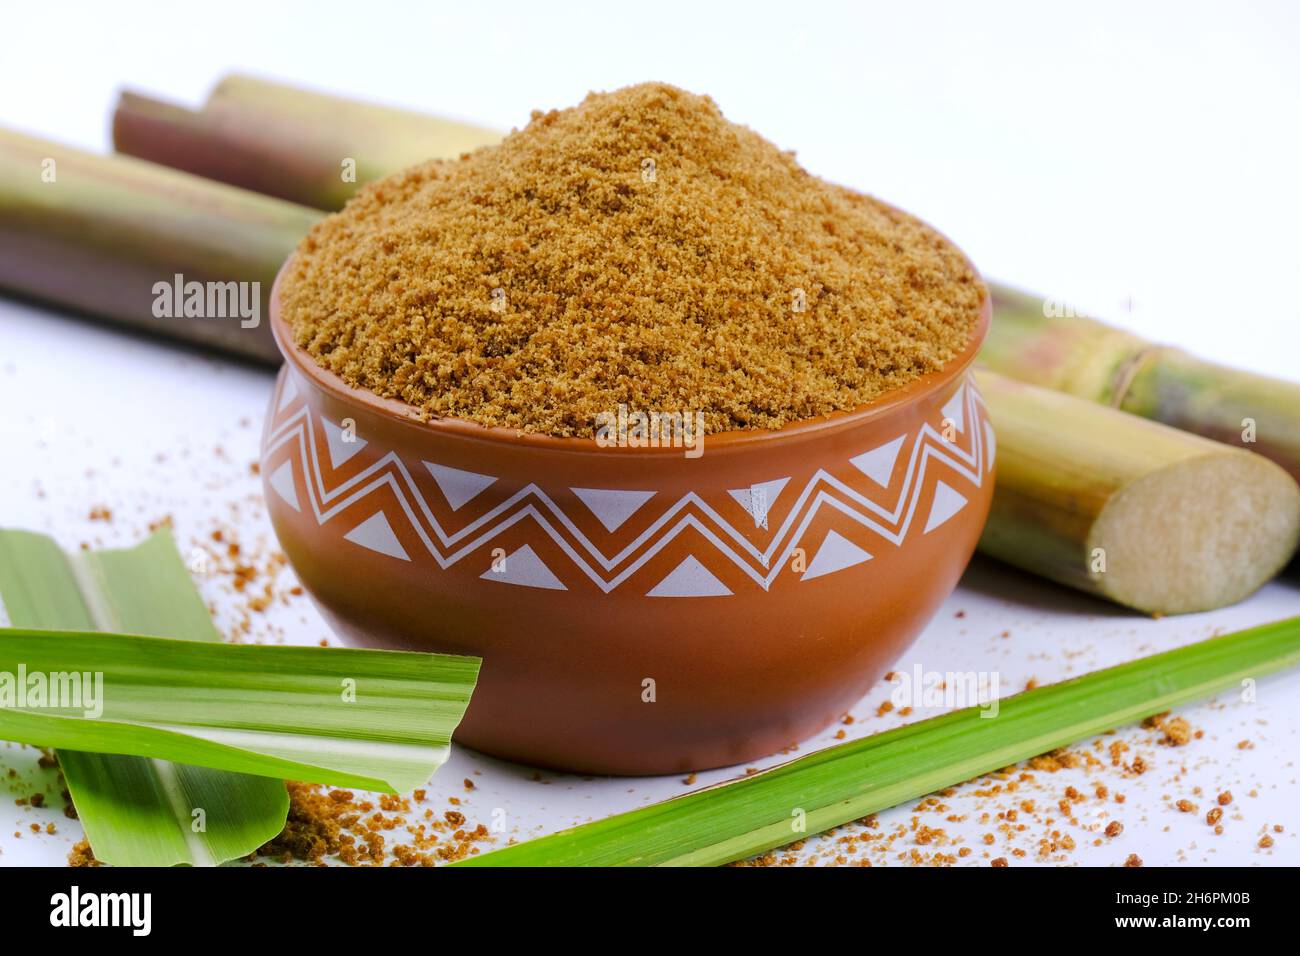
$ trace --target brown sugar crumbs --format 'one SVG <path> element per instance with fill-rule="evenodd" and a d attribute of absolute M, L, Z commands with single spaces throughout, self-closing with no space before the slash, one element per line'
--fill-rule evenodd
<path fill-rule="evenodd" d="M 726 120 L 712 100 L 662 84 L 646 84 L 588 97 L 575 108 L 541 113 L 502 142 L 452 160 L 433 160 L 369 185 L 340 212 L 321 221 L 304 240 L 281 286 L 283 314 L 299 346 L 346 382 L 414 406 L 421 417 L 449 417 L 554 436 L 593 436 L 602 413 L 702 414 L 706 432 L 772 428 L 857 407 L 946 363 L 965 348 L 987 293 L 961 251 L 922 222 L 863 194 L 823 181 L 755 132 Z"/>
<path fill-rule="evenodd" d="M 257 851 L 256 856 L 323 865 L 334 860 L 353 866 L 433 866 L 477 854 L 493 839 L 484 824 L 469 825 L 463 813 L 448 810 L 439 820 L 431 809 L 418 810 L 408 798 L 390 795 L 377 796 L 378 804 L 351 791 L 304 783 L 288 782 L 290 802 L 286 825 L 280 834 Z M 426 792 L 417 790 L 413 796 L 416 803 L 424 802 Z M 393 842 L 400 832 L 405 834 L 404 842 Z"/>
<path fill-rule="evenodd" d="M 88 840 L 82 839 L 73 846 L 68 855 L 68 865 L 75 868 L 90 867 L 97 867 L 102 865 L 94 856 Z"/>
<path fill-rule="evenodd" d="M 884 824 L 875 816 L 836 827 L 819 836 L 812 853 L 801 857 L 793 844 L 742 864 L 783 866 L 830 865 L 877 866 L 897 863 L 912 866 L 950 866 L 964 862 L 1006 867 L 1023 862 L 1066 863 L 1083 847 L 1113 847 L 1116 862 L 1139 868 L 1144 861 L 1125 847 L 1130 828 L 1122 818 L 1127 801 L 1118 785 L 1153 772 L 1173 772 L 1178 786 L 1189 795 L 1166 795 L 1168 809 L 1192 823 L 1197 831 L 1184 830 L 1195 850 L 1201 823 L 1196 797 L 1214 802 L 1203 818 L 1216 835 L 1224 835 L 1225 808 L 1236 802 L 1230 790 L 1195 785 L 1182 752 L 1171 752 L 1170 729 L 1190 747 L 1205 735 L 1184 719 L 1162 714 L 1142 724 L 1147 732 L 1122 742 L 1105 733 L 1087 742 L 1043 753 L 1020 764 L 981 775 L 920 799 L 906 816 L 897 815 Z M 947 832 L 940 824 L 973 824 L 972 833 Z M 1274 840 L 1265 827 L 1249 837 L 1252 847 L 1264 836 Z M 1136 754 L 1138 748 L 1150 754 L 1146 760 Z"/>

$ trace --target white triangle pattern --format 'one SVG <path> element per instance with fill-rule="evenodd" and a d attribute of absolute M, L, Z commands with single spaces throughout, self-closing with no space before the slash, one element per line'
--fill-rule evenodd
<path fill-rule="evenodd" d="M 587 506 L 609 532 L 613 532 L 624 523 L 651 498 L 655 495 L 655 491 L 579 488 L 570 489 Z"/>
<path fill-rule="evenodd" d="M 870 553 L 849 541 L 834 530 L 830 530 L 800 580 L 809 580 L 865 562 L 873 557 Z"/>
<path fill-rule="evenodd" d="M 277 413 L 283 411 L 291 404 L 298 394 L 298 387 L 294 375 L 286 371 L 285 377 L 277 407 Z"/>
<path fill-rule="evenodd" d="M 411 560 L 394 532 L 383 511 L 378 511 L 344 535 L 345 539 L 375 552 L 406 561 Z"/>
<path fill-rule="evenodd" d="M 733 593 L 729 588 L 692 555 L 688 555 L 675 569 L 647 593 L 647 597 L 694 597 L 727 596 Z"/>
<path fill-rule="evenodd" d="M 343 428 L 322 417 L 322 422 L 325 430 L 329 457 L 333 468 L 337 469 L 357 454 L 368 442 L 355 436 L 355 429 L 351 433 L 351 440 L 345 440 L 345 433 Z"/>
<path fill-rule="evenodd" d="M 994 430 L 991 424 L 987 420 L 984 424 L 984 430 L 987 452 L 986 471 L 992 471 L 994 465 L 996 454 L 996 438 Z"/>
<path fill-rule="evenodd" d="M 755 527 L 768 527 L 767 516 L 779 495 L 789 481 L 789 476 L 754 484 L 747 488 L 729 490 L 729 494 L 754 519 Z"/>
<path fill-rule="evenodd" d="M 929 515 L 923 533 L 928 533 L 946 522 L 961 510 L 967 503 L 967 499 L 949 485 L 940 480 L 936 482 L 935 492 Z"/>
<path fill-rule="evenodd" d="M 957 390 L 951 399 L 942 407 L 941 412 L 944 418 L 953 422 L 958 432 L 965 432 L 965 405 L 966 387 L 963 383 Z"/>
<path fill-rule="evenodd" d="M 902 435 L 891 441 L 850 459 L 852 465 L 883 488 L 888 489 L 896 461 L 907 435 Z"/>
<path fill-rule="evenodd" d="M 454 512 L 483 491 L 498 479 L 494 476 L 486 475 L 425 461 L 424 463 Z"/>
<path fill-rule="evenodd" d="M 933 420 L 869 453 L 853 462 L 870 474 L 876 461 L 883 462 L 876 474 L 883 477 L 886 447 L 894 456 L 894 468 L 907 440 L 915 439 L 902 495 L 887 513 L 822 469 L 807 481 L 794 507 L 765 551 L 694 492 L 687 492 L 618 556 L 609 555 L 579 530 L 556 502 L 534 483 L 527 484 L 469 526 L 451 532 L 441 526 L 395 452 L 390 450 L 356 475 L 331 490 L 320 473 L 323 453 L 313 410 L 301 401 L 301 384 L 286 376 L 277 402 L 288 406 L 296 391 L 300 406 L 290 417 L 274 426 L 263 440 L 263 455 L 280 459 L 267 480 L 275 496 L 299 511 L 309 505 L 318 524 L 324 524 L 381 485 L 391 488 L 409 521 L 438 568 L 448 569 L 527 516 L 557 542 L 565 529 L 577 540 L 562 549 L 573 566 L 607 595 L 626 581 L 674 539 L 693 528 L 703 532 L 711 545 L 710 554 L 728 562 L 765 591 L 782 571 L 799 538 L 824 507 L 831 506 L 900 548 L 919 522 L 926 487 L 933 489 L 923 534 L 944 525 L 968 503 L 966 485 L 979 489 L 995 455 L 994 434 L 987 421 L 987 409 L 970 381 L 964 383 L 943 410 L 951 425 L 971 430 L 968 450 L 940 435 Z M 651 593 L 660 596 L 731 594 L 730 588 L 693 556 L 681 562 Z M 499 479 L 424 461 L 448 501 L 459 507 Z M 411 561 L 384 514 L 377 513 L 347 534 L 354 543 Z M 967 484 L 955 487 L 937 479 L 927 466 L 931 461 L 947 468 Z M 304 470 L 305 489 L 296 488 L 296 460 Z M 730 495 L 743 505 L 752 501 L 744 488 Z M 825 562 L 847 550 L 836 542 Z M 835 487 L 852 502 L 827 496 Z M 830 541 L 824 538 L 814 565 Z M 287 448 L 292 457 L 286 461 L 278 453 Z M 429 528 L 412 516 L 422 513 Z M 369 485 L 357 491 L 357 483 L 370 479 Z M 683 515 L 670 525 L 672 515 Z"/>
<path fill-rule="evenodd" d="M 545 564 L 529 545 L 525 544 L 510 555 L 505 556 L 501 572 L 490 567 L 480 578 L 518 586 L 556 590 L 568 590 L 565 586 Z"/>
<path fill-rule="evenodd" d="M 287 460 L 269 476 L 268 482 L 281 498 L 296 511 L 301 511 L 295 486 L 292 465 L 292 460 Z"/>

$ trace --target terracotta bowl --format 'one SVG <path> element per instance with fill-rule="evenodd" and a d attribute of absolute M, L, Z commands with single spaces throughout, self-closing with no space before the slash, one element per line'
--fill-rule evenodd
<path fill-rule="evenodd" d="M 994 438 L 968 369 L 990 322 L 986 306 L 968 348 L 945 368 L 856 410 L 783 428 L 709 435 L 698 459 L 677 448 L 600 448 L 594 440 L 530 436 L 456 420 L 416 421 L 411 407 L 348 386 L 297 348 L 280 314 L 277 289 L 269 313 L 285 361 L 267 414 L 260 467 L 271 519 L 293 568 L 334 628 L 348 642 L 369 646 L 471 654 L 484 658 L 480 683 L 457 737 L 460 743 L 508 759 L 587 773 L 656 774 L 741 763 L 788 746 L 839 718 L 878 680 L 927 623 L 965 569 L 985 520 L 993 488 Z"/>

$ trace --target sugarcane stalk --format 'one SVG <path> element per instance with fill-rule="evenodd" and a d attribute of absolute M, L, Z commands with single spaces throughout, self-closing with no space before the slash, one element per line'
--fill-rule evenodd
<path fill-rule="evenodd" d="M 357 167 L 357 185 L 433 156 L 454 154 L 458 126 L 436 117 L 382 108 L 235 75 L 223 79 L 200 115 L 156 105 L 152 133 L 140 134 L 149 123 L 149 109 L 139 96 L 124 92 L 114 122 L 118 149 L 326 209 L 339 209 L 354 190 L 326 180 L 349 148 L 345 144 L 373 137 L 377 144 Z M 1300 481 L 1300 384 L 1212 363 L 1087 318 L 1049 318 L 1043 300 L 994 284 L 994 323 L 980 360 L 995 371 L 1231 444 L 1244 445 L 1277 462 Z M 475 146 L 495 141 L 497 133 L 477 128 L 467 135 Z"/>
<path fill-rule="evenodd" d="M 1065 311 L 1037 297 L 994 286 L 994 322 L 979 358 L 984 365 L 1002 374 L 1113 407 L 1221 442 L 1248 448 L 1274 460 L 1300 482 L 1300 383 L 1244 371 L 1196 357 L 1180 349 L 1156 344 L 1091 318 L 1054 314 Z"/>
<path fill-rule="evenodd" d="M 980 547 L 986 552 L 1048 578 L 1146 612 L 1173 613 L 1217 607 L 1246 597 L 1284 565 L 1300 537 L 1300 491 L 1288 474 L 1259 456 L 1059 393 L 1020 384 L 983 369 L 979 374 L 998 430 L 999 472 L 991 517 Z M 151 319 L 148 298 L 154 283 L 179 271 L 189 276 L 261 280 L 264 295 L 278 266 L 321 213 L 131 159 L 96 157 L 8 133 L 0 138 L 0 253 L 0 285 L 182 337 L 211 336 L 211 342 L 273 362 L 279 361 L 267 336 L 241 336 L 235 323 Z M 1130 336 L 1097 323 L 1067 326 L 1067 340 L 1042 336 L 1021 375 L 1059 368 L 1045 383 L 1078 390 L 1114 380 Z M 42 157 L 60 159 L 58 189 L 39 180 Z M 1000 317 L 994 324 L 994 349 L 1013 352 L 998 343 Z M 234 331 L 232 342 L 216 336 Z"/>
<path fill-rule="evenodd" d="M 1262 456 L 1116 410 L 979 369 L 975 374 L 989 407 L 997 439 L 997 477 L 992 509 L 979 545 L 981 551 L 1041 576 L 1148 613 L 1169 614 L 1208 610 L 1243 600 L 1285 566 L 1300 542 L 1300 487 L 1283 469 Z"/>
<path fill-rule="evenodd" d="M 429 158 L 451 158 L 500 139 L 500 133 L 475 125 L 357 101 L 232 73 L 219 81 L 200 110 L 191 110 L 130 91 L 121 92 L 113 120 L 114 146 L 119 152 L 317 208 L 338 209 L 365 183 Z"/>
<path fill-rule="evenodd" d="M 0 129 L 0 287 L 163 336 L 184 340 L 278 366 L 280 361 L 266 317 L 270 289 L 279 266 L 320 216 L 320 212 L 126 157 L 97 155 L 36 138 Z M 174 300 L 160 304 L 161 282 L 175 290 L 180 275 L 182 292 L 188 283 L 250 283 L 241 291 L 258 294 L 256 324 L 250 314 L 185 316 Z M 222 305 L 228 301 L 220 288 Z"/>
<path fill-rule="evenodd" d="M 202 111 L 196 114 L 124 92 L 114 118 L 117 149 L 324 209 L 339 209 L 358 186 L 421 160 L 496 141 L 498 133 L 418 113 L 393 110 L 232 74 L 220 82 Z M 1230 444 L 1242 445 L 1273 459 L 1300 481 L 1300 384 L 1247 372 L 1197 358 L 1181 350 L 1162 346 L 1090 318 L 1051 318 L 1043 300 L 994 284 L 994 323 L 980 360 L 995 371 Z M 362 154 L 355 184 L 340 184 L 336 175 L 341 156 Z"/>

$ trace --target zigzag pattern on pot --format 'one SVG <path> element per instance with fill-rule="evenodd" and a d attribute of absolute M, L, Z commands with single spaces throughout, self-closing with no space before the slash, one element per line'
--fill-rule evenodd
<path fill-rule="evenodd" d="M 444 531 L 399 455 L 391 451 L 331 490 L 325 487 L 312 415 L 291 375 L 284 375 L 274 403 L 276 416 L 300 406 L 265 436 L 265 457 L 290 444 L 297 447 L 268 477 L 268 483 L 293 509 L 301 511 L 293 467 L 300 467 L 310 508 L 318 524 L 324 524 L 358 501 L 384 487 L 390 488 L 408 523 L 440 568 L 448 569 L 519 522 L 529 519 L 605 594 L 614 590 L 687 529 L 695 529 L 722 555 L 766 591 L 787 563 L 821 507 L 831 508 L 899 547 L 914 525 L 929 462 L 938 461 L 978 488 L 992 468 L 996 444 L 979 392 L 966 380 L 941 412 L 961 434 L 969 430 L 971 449 L 967 452 L 926 422 L 913 442 L 903 482 L 892 509 L 884 507 L 820 468 L 810 477 L 765 549 L 761 550 L 694 491 L 681 497 L 617 554 L 605 555 L 540 487 L 530 483 L 458 531 Z M 732 592 L 692 556 L 647 594 L 654 596 L 724 595 Z M 872 555 L 831 530 L 800 578 L 807 581 L 869 560 Z M 381 508 L 344 535 L 350 541 L 400 560 L 412 560 L 392 530 L 388 515 Z M 454 511 L 497 479 L 424 462 Z M 850 459 L 852 466 L 884 489 L 889 486 L 896 459 L 909 435 L 905 434 Z M 526 544 L 506 559 L 516 565 L 506 582 L 541 588 L 567 589 Z M 966 505 L 966 497 L 939 478 L 922 535 L 936 529 Z M 336 469 L 368 443 L 356 437 L 344 442 L 341 427 L 321 417 L 330 462 Z M 572 489 L 611 532 L 655 493 L 648 492 L 618 513 L 602 514 L 594 497 L 601 489 Z M 747 505 L 741 489 L 730 492 L 761 528 L 766 526 L 767 512 Z M 753 486 L 770 488 L 773 502 L 788 478 Z M 553 522 L 573 537 L 572 543 Z"/>

